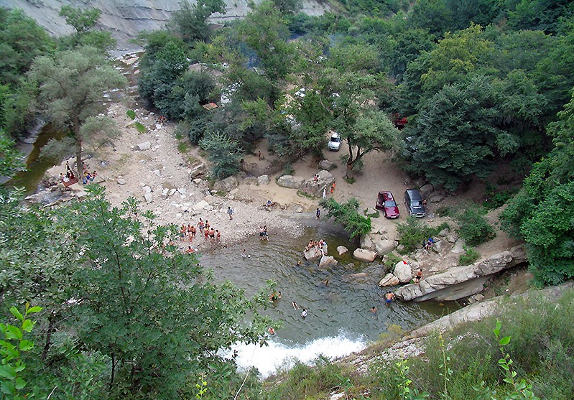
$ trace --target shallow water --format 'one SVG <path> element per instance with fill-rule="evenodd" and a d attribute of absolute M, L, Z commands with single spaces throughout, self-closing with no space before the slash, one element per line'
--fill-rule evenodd
<path fill-rule="evenodd" d="M 456 305 L 451 304 L 443 306 L 435 303 L 406 303 L 396 302 L 387 307 L 381 299 L 386 291 L 376 286 L 383 269 L 377 269 L 361 263 L 354 263 L 349 255 L 337 257 L 339 264 L 331 269 L 319 269 L 316 263 L 306 263 L 302 255 L 302 250 L 310 239 L 325 239 L 329 246 L 329 255 L 337 255 L 336 246 L 344 245 L 353 251 L 344 232 L 329 224 L 321 224 L 315 228 L 308 228 L 301 237 L 295 238 L 284 235 L 271 236 L 269 241 L 260 241 L 258 236 L 253 237 L 243 244 L 220 249 L 201 256 L 202 265 L 214 271 L 216 281 L 229 280 L 245 290 L 250 296 L 266 285 L 266 280 L 274 280 L 282 294 L 282 299 L 268 309 L 268 315 L 283 322 L 282 326 L 271 339 L 269 347 L 261 349 L 256 346 L 238 346 L 238 364 L 244 367 L 257 366 L 265 377 L 290 358 L 309 361 L 321 354 L 341 356 L 360 350 L 369 342 L 373 341 L 392 324 L 400 325 L 406 331 L 431 321 L 454 310 Z M 362 280 L 351 279 L 349 275 L 365 270 L 379 271 Z M 294 310 L 291 304 L 292 300 L 309 311 L 305 320 L 301 316 L 301 310 Z M 244 247 L 251 258 L 240 256 Z M 376 313 L 370 312 L 373 305 L 378 309 Z M 298 259 L 302 262 L 302 266 L 296 266 Z"/>

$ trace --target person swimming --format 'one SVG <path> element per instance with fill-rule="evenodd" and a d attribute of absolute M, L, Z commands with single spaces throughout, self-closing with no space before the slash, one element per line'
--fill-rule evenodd
<path fill-rule="evenodd" d="M 389 292 L 385 294 L 385 302 L 387 305 L 391 303 L 391 302 L 395 300 L 395 294 L 391 292 Z"/>
<path fill-rule="evenodd" d="M 292 301 L 291 304 L 294 309 L 294 310 L 298 310 L 299 308 L 298 304 L 294 301 Z"/>
<path fill-rule="evenodd" d="M 306 309 L 304 308 L 303 307 L 301 314 L 301 316 L 303 319 L 306 318 L 308 314 Z"/>

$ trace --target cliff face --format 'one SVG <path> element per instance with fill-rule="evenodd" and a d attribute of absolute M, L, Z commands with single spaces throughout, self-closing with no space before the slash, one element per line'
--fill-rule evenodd
<path fill-rule="evenodd" d="M 99 29 L 110 31 L 116 39 L 120 48 L 129 48 L 135 46 L 128 41 L 142 31 L 150 31 L 162 28 L 169 19 L 171 13 L 179 8 L 179 0 L 0 0 L 0 7 L 21 9 L 29 16 L 33 18 L 50 33 L 55 36 L 72 33 L 72 29 L 66 24 L 64 19 L 58 15 L 61 7 L 65 5 L 70 5 L 77 8 L 96 8 L 101 10 L 102 14 L 98 24 Z M 245 16 L 249 10 L 247 4 L 249 0 L 226 0 L 226 14 L 213 14 L 211 22 L 216 23 Z M 329 9 L 327 4 L 316 0 L 303 0 L 303 12 L 309 15 L 320 15 Z M 256 4 L 262 0 L 255 0 Z"/>

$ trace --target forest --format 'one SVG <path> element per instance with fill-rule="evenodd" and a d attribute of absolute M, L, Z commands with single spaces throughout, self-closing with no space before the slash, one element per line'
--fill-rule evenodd
<path fill-rule="evenodd" d="M 557 285 L 574 277 L 574 3 L 564 0 L 414 0 L 347 0 L 329 2 L 331 11 L 317 17 L 302 14 L 297 0 L 272 0 L 253 5 L 246 18 L 229 21 L 220 29 L 209 29 L 209 16 L 226 9 L 222 0 L 199 0 L 194 5 L 184 1 L 163 31 L 145 32 L 136 40 L 146 49 L 140 63 L 139 94 L 149 108 L 179 124 L 177 130 L 209 155 L 212 179 L 222 179 L 239 172 L 241 160 L 262 137 L 287 165 L 305 154 L 322 152 L 329 129 L 340 133 L 350 151 L 344 156 L 349 180 L 362 169 L 362 156 L 375 151 L 392 151 L 397 162 L 411 174 L 455 193 L 505 167 L 513 172 L 516 193 L 498 193 L 506 205 L 500 223 L 506 231 L 526 244 L 529 266 L 539 286 Z M 24 204 L 22 190 L 0 186 L 0 399 L 224 399 L 320 398 L 327 388 L 350 386 L 353 398 L 572 398 L 571 373 L 574 367 L 574 336 L 563 329 L 571 315 L 571 296 L 562 298 L 563 315 L 546 302 L 540 306 L 545 325 L 537 328 L 530 313 L 503 322 L 517 336 L 507 341 L 498 328 L 494 349 L 502 353 L 502 364 L 492 352 L 482 370 L 459 345 L 450 354 L 460 363 L 448 370 L 444 344 L 435 339 L 433 365 L 444 370 L 444 388 L 419 364 L 412 367 L 428 380 L 412 382 L 404 365 L 395 366 L 393 379 L 384 371 L 365 382 L 356 382 L 321 359 L 314 373 L 301 366 L 272 389 L 254 373 L 238 373 L 233 358 L 221 354 L 237 342 L 266 344 L 265 328 L 279 324 L 265 316 L 267 287 L 251 298 L 230 283 L 216 284 L 193 255 L 179 253 L 172 244 L 178 228 L 154 224 L 154 214 L 141 212 L 135 199 L 113 208 L 100 188 L 91 188 L 88 199 L 51 209 Z M 112 121 L 102 116 L 101 95 L 107 90 L 127 85 L 105 54 L 116 46 L 111 34 L 93 29 L 101 12 L 62 7 L 61 14 L 76 32 L 56 39 L 19 10 L 0 9 L 0 176 L 9 177 L 26 167 L 14 145 L 40 115 L 67 133 L 64 138 L 46 145 L 45 158 L 75 153 L 81 174 L 83 148 L 90 142 L 105 142 L 118 133 Z M 307 376 L 330 387 L 301 387 Z M 556 334 L 549 344 L 539 343 L 533 336 Z M 526 348 L 547 345 L 547 350 L 527 354 Z M 226 105 L 211 111 L 202 106 L 212 102 Z M 409 122 L 399 131 L 394 123 L 403 117 Z M 514 366 L 504 347 L 518 353 Z M 518 328 L 527 321 L 532 332 Z M 540 378 L 548 372 L 552 385 Z M 527 381 L 515 379 L 517 370 Z M 370 396 L 361 397 L 366 385 Z"/>

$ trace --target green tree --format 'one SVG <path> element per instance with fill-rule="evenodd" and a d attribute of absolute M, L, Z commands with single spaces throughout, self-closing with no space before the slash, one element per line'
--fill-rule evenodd
<path fill-rule="evenodd" d="M 77 33 L 81 34 L 86 32 L 93 28 L 96 24 L 101 15 L 101 10 L 93 8 L 83 10 L 66 5 L 61 8 L 59 15 L 65 18 L 67 24 L 71 26 L 75 29 Z"/>
<path fill-rule="evenodd" d="M 85 47 L 77 50 L 60 52 L 56 57 L 40 57 L 36 59 L 30 71 L 30 78 L 39 83 L 41 109 L 51 122 L 68 133 L 67 141 L 61 143 L 67 145 L 72 144 L 75 148 L 76 160 L 79 177 L 83 171 L 82 152 L 85 144 L 101 143 L 106 141 L 116 133 L 115 124 L 109 119 L 98 115 L 105 110 L 101 99 L 105 91 L 125 85 L 127 80 L 118 72 L 111 67 L 96 48 Z"/>
<path fill-rule="evenodd" d="M 25 169 L 25 165 L 23 161 L 23 156 L 16 150 L 14 141 L 0 128 L 0 177 L 10 177 L 19 171 Z"/>
<path fill-rule="evenodd" d="M 334 219 L 336 222 L 341 223 L 352 239 L 361 235 L 368 234 L 371 230 L 371 218 L 360 215 L 358 211 L 359 203 L 356 199 L 352 198 L 345 203 L 338 203 L 332 198 L 320 201 L 320 205 L 328 210 L 327 216 Z"/>
<path fill-rule="evenodd" d="M 207 23 L 207 19 L 211 14 L 216 13 L 225 14 L 225 2 L 222 0 L 198 0 L 193 6 L 188 0 L 184 0 L 179 3 L 180 9 L 174 12 L 171 17 L 170 24 L 172 30 L 178 34 L 186 43 L 191 44 L 196 41 L 205 41 L 209 38 L 210 30 Z"/>
<path fill-rule="evenodd" d="M 212 163 L 212 171 L 214 178 L 222 179 L 234 174 L 239 170 L 241 160 L 243 155 L 243 151 L 238 142 L 232 139 L 226 134 L 219 132 L 208 132 L 199 143 L 201 148 L 205 150 L 209 153 L 209 158 Z"/>
<path fill-rule="evenodd" d="M 574 98 L 559 114 L 559 120 L 548 125 L 548 132 L 553 138 L 554 147 L 548 155 L 533 166 L 531 173 L 524 181 L 523 186 L 519 192 L 509 203 L 502 215 L 503 229 L 526 242 L 530 267 L 539 283 L 556 284 L 567 279 L 574 277 L 574 229 L 571 222 L 574 217 L 574 211 L 571 205 L 574 195 Z"/>

